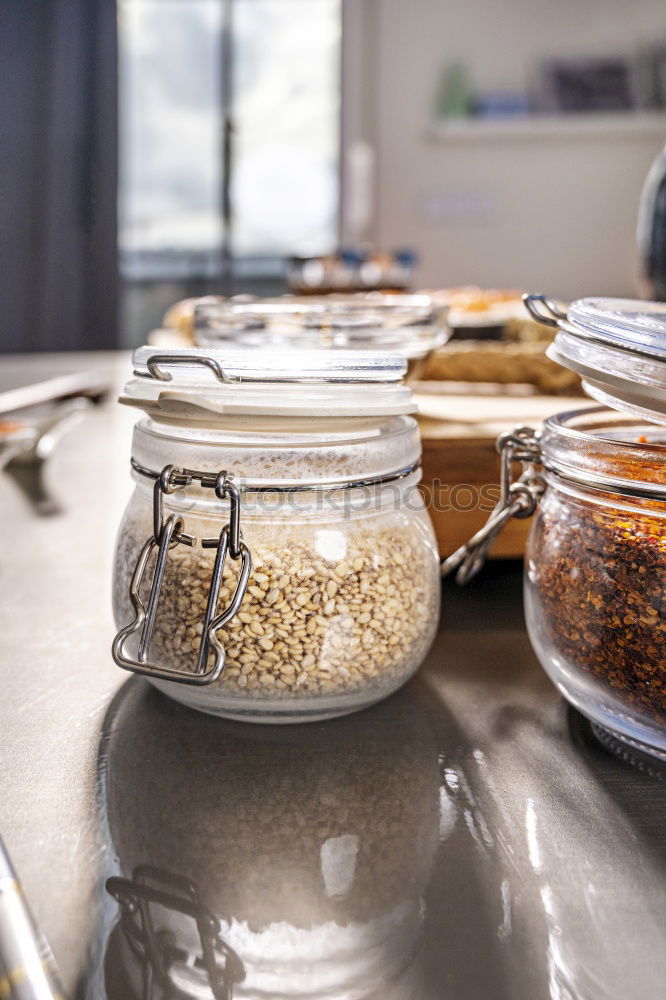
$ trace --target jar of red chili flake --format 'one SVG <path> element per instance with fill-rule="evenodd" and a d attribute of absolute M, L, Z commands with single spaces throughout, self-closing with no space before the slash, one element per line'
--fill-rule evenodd
<path fill-rule="evenodd" d="M 525 594 L 528 631 L 539 660 L 564 697 L 601 729 L 626 744 L 666 760 L 666 368 L 666 304 L 622 300 L 581 299 L 564 312 L 548 298 L 527 295 L 524 302 L 534 318 L 558 329 L 549 356 L 582 375 L 585 390 L 606 405 L 562 414 L 548 420 L 540 432 L 522 427 L 498 440 L 502 461 L 502 497 L 485 528 L 445 563 L 444 572 L 456 571 L 461 583 L 477 572 L 502 525 L 510 518 L 535 515 L 526 551 Z"/>

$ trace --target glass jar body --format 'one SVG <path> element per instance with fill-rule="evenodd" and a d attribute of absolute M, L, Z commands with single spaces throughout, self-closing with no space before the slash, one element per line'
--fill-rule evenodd
<path fill-rule="evenodd" d="M 527 624 L 532 644 L 546 672 L 570 703 L 593 721 L 625 741 L 666 759 L 666 501 L 628 498 L 571 484 L 549 474 L 547 490 L 533 522 L 526 555 L 525 591 Z"/>
<path fill-rule="evenodd" d="M 434 637 L 439 611 L 438 555 L 433 531 L 413 476 L 386 487 L 306 492 L 277 492 L 244 496 L 241 506 L 242 533 L 253 559 L 249 585 L 239 611 L 219 632 L 225 652 L 225 667 L 219 680 L 203 687 L 154 679 L 154 683 L 174 698 L 204 711 L 237 719 L 270 722 L 308 721 L 345 714 L 376 702 L 402 685 L 420 665 Z M 195 670 L 216 550 L 201 547 L 201 539 L 217 538 L 230 517 L 227 503 L 175 494 L 164 498 L 164 515 L 175 513 L 183 519 L 183 531 L 195 537 L 195 545 L 175 544 L 168 553 L 149 659 L 163 667 Z M 133 619 L 128 586 L 141 549 L 152 533 L 152 488 L 139 477 L 119 531 L 114 578 L 114 614 L 119 628 Z M 222 608 L 230 601 L 238 575 L 238 563 L 227 558 L 219 599 Z M 147 600 L 148 582 L 142 596 Z"/>

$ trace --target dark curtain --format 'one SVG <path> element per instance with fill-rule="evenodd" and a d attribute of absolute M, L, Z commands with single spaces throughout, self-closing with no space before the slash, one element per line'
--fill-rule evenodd
<path fill-rule="evenodd" d="M 0 0 L 0 290 L 0 351 L 93 349 L 114 348 L 117 342 L 117 41 L 115 0 Z"/>

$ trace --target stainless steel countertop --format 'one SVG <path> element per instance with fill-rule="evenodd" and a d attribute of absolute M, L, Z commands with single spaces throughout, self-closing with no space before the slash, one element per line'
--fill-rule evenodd
<path fill-rule="evenodd" d="M 407 687 L 377 708 L 337 721 L 298 727 L 251 727 L 195 715 L 120 672 L 111 661 L 110 567 L 115 531 L 130 488 L 128 469 L 131 427 L 136 415 L 109 401 L 65 437 L 50 461 L 49 480 L 66 513 L 38 519 L 8 477 L 0 477 L 3 529 L 0 575 L 2 589 L 0 830 L 71 996 L 131 1000 L 132 962 L 115 926 L 119 908 L 103 887 L 107 878 L 146 863 L 197 882 L 206 905 L 235 926 L 248 976 L 234 996 L 259 996 L 250 985 L 263 975 L 263 996 L 436 1000 L 662 1000 L 666 986 L 666 786 L 660 775 L 642 772 L 599 747 L 584 720 L 568 709 L 536 663 L 523 624 L 519 566 L 496 564 L 464 591 L 445 585 L 441 631 L 424 667 Z M 126 354 L 2 359 L 2 385 L 82 368 L 100 368 L 117 384 L 130 369 Z"/>

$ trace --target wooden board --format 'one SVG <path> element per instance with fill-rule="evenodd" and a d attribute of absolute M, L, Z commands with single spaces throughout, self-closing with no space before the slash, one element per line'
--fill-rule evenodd
<path fill-rule="evenodd" d="M 528 425 L 538 428 L 546 418 L 556 413 L 592 405 L 588 399 L 552 396 L 476 394 L 442 391 L 442 383 L 422 383 L 415 386 L 423 450 L 423 483 L 441 554 L 447 555 L 466 542 L 485 522 L 498 492 L 499 460 L 495 445 L 498 435 L 517 426 Z M 492 558 L 521 558 L 531 521 L 514 519 L 505 526 L 492 551 Z"/>

